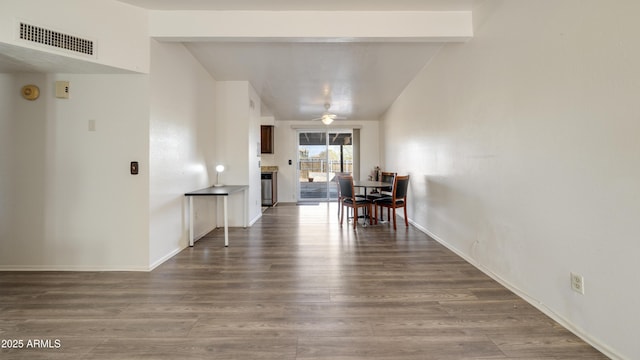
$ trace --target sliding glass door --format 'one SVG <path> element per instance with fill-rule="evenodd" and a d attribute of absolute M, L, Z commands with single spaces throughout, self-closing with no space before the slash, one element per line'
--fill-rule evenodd
<path fill-rule="evenodd" d="M 298 178 L 299 187 L 298 200 L 302 202 L 307 201 L 328 201 L 337 199 L 337 181 L 336 176 L 342 173 L 351 174 L 353 170 L 353 136 L 351 130 L 339 130 L 317 131 L 312 130 L 308 131 L 298 131 Z"/>

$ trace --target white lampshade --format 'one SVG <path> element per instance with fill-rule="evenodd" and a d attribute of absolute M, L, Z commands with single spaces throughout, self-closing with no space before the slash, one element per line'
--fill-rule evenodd
<path fill-rule="evenodd" d="M 224 171 L 225 169 L 224 165 L 217 165 L 216 168 L 217 175 L 216 178 L 216 184 L 214 184 L 215 187 L 224 186 L 221 182 L 220 184 L 220 173 Z"/>

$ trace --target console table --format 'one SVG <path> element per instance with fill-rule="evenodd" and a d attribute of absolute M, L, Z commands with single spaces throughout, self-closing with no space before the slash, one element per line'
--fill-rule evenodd
<path fill-rule="evenodd" d="M 223 197 L 223 200 L 225 247 L 228 247 L 229 242 L 228 237 L 228 215 L 227 210 L 228 196 L 231 194 L 242 191 L 244 195 L 243 198 L 243 227 L 247 228 L 247 207 L 248 185 L 226 185 L 217 187 L 213 186 L 183 194 L 189 198 L 189 246 L 194 246 L 194 235 L 193 230 L 194 224 L 193 197 L 198 196 L 219 196 Z"/>

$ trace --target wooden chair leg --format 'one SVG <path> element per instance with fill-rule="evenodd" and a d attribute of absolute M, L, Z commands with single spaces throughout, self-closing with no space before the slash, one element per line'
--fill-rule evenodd
<path fill-rule="evenodd" d="M 405 224 L 407 228 L 408 226 L 408 222 L 407 209 L 405 204 L 404 209 L 404 214 Z"/>
<path fill-rule="evenodd" d="M 397 229 L 396 224 L 396 209 L 394 206 L 393 211 L 393 225 L 395 231 Z"/>
<path fill-rule="evenodd" d="M 355 205 L 354 208 L 354 215 L 353 222 L 354 226 L 353 224 L 354 229 L 356 229 L 356 227 L 358 219 L 358 209 Z"/>
<path fill-rule="evenodd" d="M 375 222 L 374 222 L 377 226 L 378 222 L 377 205 L 373 204 L 369 205 L 372 206 L 374 209 L 371 211 L 375 210 L 374 219 Z"/>
<path fill-rule="evenodd" d="M 378 206 L 375 204 L 373 204 L 374 209 L 375 213 L 375 222 L 377 225 L 378 221 Z"/>
<path fill-rule="evenodd" d="M 340 211 L 339 210 L 340 223 L 342 226 L 344 215 L 344 205 L 342 202 L 339 207 Z"/>

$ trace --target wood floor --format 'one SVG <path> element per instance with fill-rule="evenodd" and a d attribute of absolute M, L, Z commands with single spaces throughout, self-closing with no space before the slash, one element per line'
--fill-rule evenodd
<path fill-rule="evenodd" d="M 223 230 L 216 230 L 150 273 L 96 272 L 0 272 L 0 339 L 19 339 L 24 341 L 23 349 L 0 349 L 1 359 L 394 359 L 607 359 L 603 355 L 424 234 L 411 227 L 407 231 L 401 221 L 396 232 L 387 224 L 353 230 L 348 224 L 338 225 L 336 203 L 313 206 L 280 206 L 267 210 L 260 221 L 249 229 L 230 229 L 230 248 L 223 248 Z M 42 339 L 47 348 L 33 348 L 33 339 Z"/>

